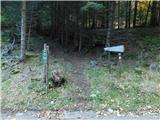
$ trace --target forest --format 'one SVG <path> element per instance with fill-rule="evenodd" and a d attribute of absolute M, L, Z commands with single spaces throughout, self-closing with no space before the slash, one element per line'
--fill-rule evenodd
<path fill-rule="evenodd" d="M 121 116 L 132 116 L 149 115 L 152 117 L 160 117 L 160 105 L 159 101 L 160 97 L 160 12 L 160 1 L 148 0 L 140 0 L 136 1 L 2 1 L 1 6 L 1 94 L 2 101 L 1 104 L 2 118 L 6 119 L 13 111 L 17 115 L 19 111 L 24 111 L 21 119 L 30 119 L 25 116 L 26 111 L 31 111 L 39 117 L 49 118 L 53 119 L 57 118 L 64 119 L 76 118 L 80 111 L 86 111 L 87 116 L 81 115 L 87 119 L 93 119 L 86 117 L 91 115 L 90 114 L 102 116 L 107 119 L 108 115 Z M 70 115 L 70 118 L 61 117 L 62 111 L 68 111 L 65 113 Z M 69 111 L 73 112 L 74 116 L 71 116 Z"/>

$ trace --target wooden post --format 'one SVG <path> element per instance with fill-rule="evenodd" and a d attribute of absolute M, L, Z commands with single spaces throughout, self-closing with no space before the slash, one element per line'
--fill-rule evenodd
<path fill-rule="evenodd" d="M 42 60 L 43 58 L 44 70 L 44 84 L 46 81 L 46 66 L 44 58 L 44 50 L 46 50 L 46 46 L 47 46 L 45 42 L 43 51 L 43 55 L 42 58 L 43 56 Z"/>
<path fill-rule="evenodd" d="M 48 75 L 49 63 L 49 46 L 47 44 L 47 59 L 46 70 L 47 68 L 46 73 L 46 87 L 48 91 Z"/>
<path fill-rule="evenodd" d="M 122 67 L 122 58 L 121 53 L 118 53 L 119 66 L 119 73 L 121 77 Z"/>
<path fill-rule="evenodd" d="M 44 66 L 44 82 L 46 85 L 47 90 L 48 88 L 48 65 L 49 59 L 48 61 L 49 57 L 49 45 L 48 47 L 46 43 L 45 42 L 44 47 L 42 55 L 42 58 Z"/>

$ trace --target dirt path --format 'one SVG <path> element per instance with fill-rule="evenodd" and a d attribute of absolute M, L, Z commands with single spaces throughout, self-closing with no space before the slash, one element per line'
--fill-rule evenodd
<path fill-rule="evenodd" d="M 74 96 L 79 103 L 80 104 L 79 108 L 80 107 L 79 109 L 81 110 L 85 110 L 85 109 L 87 105 L 87 100 L 90 95 L 91 87 L 90 89 L 90 84 L 89 80 L 88 80 L 86 75 L 85 72 L 86 67 L 84 62 L 84 58 L 80 58 L 75 56 L 71 57 L 70 57 L 66 59 L 71 65 L 72 63 L 72 68 L 73 66 L 71 73 L 71 78 L 75 87 Z"/>

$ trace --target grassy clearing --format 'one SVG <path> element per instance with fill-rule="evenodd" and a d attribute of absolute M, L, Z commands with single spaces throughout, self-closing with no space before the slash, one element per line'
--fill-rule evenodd
<path fill-rule="evenodd" d="M 138 108 L 150 106 L 154 109 L 156 109 L 160 108 L 160 102 L 159 104 L 160 94 L 160 73 L 143 69 L 145 71 L 141 72 L 137 72 L 137 68 L 135 67 L 136 68 L 127 67 L 121 71 L 121 75 L 114 69 L 113 69 L 110 74 L 108 70 L 106 67 L 96 67 L 94 68 L 90 68 L 87 72 L 89 81 L 90 80 L 92 88 L 92 93 L 90 97 L 90 100 L 94 102 L 95 106 L 94 105 L 94 109 L 108 109 L 106 108 L 119 109 L 125 111 L 136 111 Z"/>
<path fill-rule="evenodd" d="M 2 82 L 2 108 L 4 109 L 8 108 L 17 110 L 34 109 L 32 110 L 50 109 L 54 110 L 59 109 L 63 106 L 67 104 L 73 103 L 73 99 L 68 96 L 67 95 L 69 91 L 70 87 L 67 85 L 60 88 L 54 89 L 49 89 L 48 94 L 46 91 L 44 83 L 43 83 L 40 81 L 34 81 L 30 82 L 28 81 L 22 84 L 23 83 L 17 83 L 17 86 L 13 88 L 13 85 L 11 85 L 12 80 L 8 80 L 4 82 Z"/>
<path fill-rule="evenodd" d="M 43 82 L 43 67 L 41 61 L 41 56 L 39 55 L 31 55 L 30 57 L 30 53 L 27 53 L 27 60 L 25 64 L 22 63 L 15 66 L 15 67 L 10 68 L 9 69 L 7 64 L 6 64 L 2 67 L 4 67 L 2 71 L 3 76 L 2 77 L 2 84 L 1 82 L 2 89 L 2 108 L 5 109 L 9 108 L 10 109 L 21 110 L 30 109 L 37 110 L 46 109 L 50 109 L 54 110 L 59 109 L 64 106 L 69 104 L 74 103 L 74 99 L 70 97 L 71 89 L 71 84 L 68 83 L 59 88 L 58 88 L 49 89 L 47 93 L 46 88 Z M 62 66 L 58 63 L 54 63 L 54 66 L 50 65 L 49 76 L 50 79 L 51 75 L 51 71 L 55 69 L 60 69 L 58 70 L 64 71 Z M 11 74 L 13 70 L 17 69 L 16 70 L 18 69 L 18 72 L 14 72 L 14 74 Z M 9 76 L 7 78 L 7 80 L 5 76 Z M 63 74 L 66 75 L 66 73 Z"/>
<path fill-rule="evenodd" d="M 124 63 L 121 70 L 118 66 L 112 64 L 112 70 L 110 74 L 107 63 L 100 65 L 97 59 L 98 65 L 92 66 L 90 64 L 90 59 L 86 59 L 83 61 L 78 61 L 79 65 L 83 65 L 84 72 L 87 77 L 86 79 L 90 82 L 91 86 L 91 91 L 90 95 L 87 100 L 88 104 L 90 105 L 92 110 L 106 110 L 111 107 L 114 110 L 119 110 L 124 112 L 135 111 L 139 110 L 142 108 L 147 108 L 155 110 L 160 108 L 160 72 L 156 69 L 150 70 L 148 66 L 152 63 L 160 64 L 160 57 L 159 53 L 160 41 L 160 36 L 156 34 L 146 35 L 149 33 L 141 31 L 138 31 L 137 41 L 131 41 L 134 43 L 130 47 L 131 49 L 134 44 L 136 48 L 137 46 L 136 51 L 132 50 L 133 49 L 126 51 L 123 55 L 124 59 Z M 67 53 L 57 54 L 58 57 L 50 58 L 50 63 L 49 78 L 51 78 L 51 72 L 54 70 L 58 70 L 63 72 L 64 76 L 68 81 L 65 85 L 59 88 L 53 89 L 49 89 L 47 94 L 44 83 L 42 82 L 43 76 L 43 66 L 41 60 L 41 54 L 27 53 L 27 60 L 25 64 L 19 64 L 13 67 L 8 66 L 12 63 L 7 57 L 4 63 L 2 59 L 2 80 L 1 84 L 2 88 L 2 108 L 5 109 L 7 108 L 19 110 L 32 109 L 49 109 L 56 110 L 61 108 L 65 108 L 69 109 L 79 102 L 74 98 L 75 87 L 70 80 L 72 78 L 71 73 L 76 71 L 79 72 L 74 65 L 65 59 L 68 54 Z M 142 49 L 146 49 L 140 59 L 137 57 Z M 72 55 L 69 55 L 69 60 L 72 60 Z M 107 61 L 107 58 L 103 58 Z M 43 44 L 40 45 L 43 47 Z M 81 58 L 77 58 L 77 60 Z M 152 41 L 149 40 L 152 39 Z"/>
<path fill-rule="evenodd" d="M 160 73 L 157 71 L 151 70 L 145 67 L 136 67 L 139 65 L 131 65 L 129 66 L 124 64 L 120 72 L 119 66 L 112 66 L 112 70 L 110 74 L 107 66 L 103 67 L 104 66 L 90 66 L 88 61 L 84 61 L 84 66 L 85 66 L 84 70 L 88 80 L 90 81 L 91 87 L 91 93 L 88 99 L 88 104 L 92 105 L 92 110 L 104 110 L 110 108 L 116 110 L 120 110 L 124 112 L 132 111 L 136 111 L 141 108 L 150 107 L 153 109 L 159 109 L 160 107 L 159 98 L 160 100 Z M 13 74 L 8 73 L 8 70 L 3 70 L 2 73 L 4 76 L 9 74 L 9 79 L 2 79 L 2 109 L 9 108 L 18 110 L 33 109 L 50 109 L 55 110 L 71 106 L 71 107 L 78 103 L 73 95 L 75 89 L 73 85 L 70 81 L 63 86 L 59 88 L 53 89 L 49 89 L 48 93 L 46 93 L 45 85 L 42 81 L 42 65 L 40 62 L 36 62 L 40 59 L 40 55 L 35 58 L 31 56 L 25 64 L 16 66 L 20 71 L 19 73 Z M 49 76 L 51 76 L 51 71 L 57 69 L 64 71 L 65 77 L 69 80 L 70 76 L 70 72 L 73 72 L 73 64 L 63 61 L 65 60 L 55 59 L 50 67 Z M 35 77 L 37 74 L 41 77 L 40 81 L 30 79 L 32 78 L 31 73 Z M 28 72 L 28 66 L 32 66 L 33 73 Z"/>

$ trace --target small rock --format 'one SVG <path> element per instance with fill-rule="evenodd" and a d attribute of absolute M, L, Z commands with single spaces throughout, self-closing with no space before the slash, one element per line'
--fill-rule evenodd
<path fill-rule="evenodd" d="M 56 59 L 55 58 L 53 62 L 55 63 L 58 63 L 58 60 Z"/>
<path fill-rule="evenodd" d="M 157 63 L 151 63 L 149 67 L 150 70 L 156 70 L 156 71 L 160 70 L 160 65 Z"/>
<path fill-rule="evenodd" d="M 120 111 L 116 111 L 116 114 L 119 118 L 121 116 L 119 112 Z"/>
<path fill-rule="evenodd" d="M 32 77 L 34 78 L 31 78 L 32 81 L 41 81 L 42 78 Z"/>
<path fill-rule="evenodd" d="M 108 112 L 111 113 L 115 112 L 112 110 L 114 109 L 109 108 L 108 107 Z"/>
<path fill-rule="evenodd" d="M 16 68 L 12 70 L 11 73 L 12 74 L 16 74 L 20 72 L 21 71 L 17 68 Z"/>
<path fill-rule="evenodd" d="M 96 60 L 92 60 L 91 59 L 90 64 L 93 66 L 97 65 L 97 61 Z"/>
<path fill-rule="evenodd" d="M 151 106 L 147 106 L 148 110 L 149 109 L 153 108 Z"/>
<path fill-rule="evenodd" d="M 54 104 L 54 101 L 51 101 L 51 104 Z"/>
<path fill-rule="evenodd" d="M 90 97 L 92 97 L 92 98 L 96 97 L 96 94 L 91 94 Z"/>
<path fill-rule="evenodd" d="M 22 113 L 17 113 L 16 116 L 21 116 L 25 114 Z"/>
<path fill-rule="evenodd" d="M 6 62 L 2 62 L 1 65 L 1 66 L 5 66 L 6 64 Z"/>

